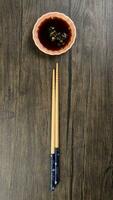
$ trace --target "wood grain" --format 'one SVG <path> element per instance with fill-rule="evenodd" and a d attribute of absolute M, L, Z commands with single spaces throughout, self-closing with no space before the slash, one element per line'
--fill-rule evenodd
<path fill-rule="evenodd" d="M 107 1 L 105 0 L 67 0 L 63 1 L 43 0 L 23 0 L 19 1 L 15 0 L 6 1 L 0 0 L 0 200 L 59 200 L 113 200 L 113 44 L 113 4 L 112 0 Z M 70 16 L 76 24 L 77 28 L 77 40 L 71 51 L 59 57 L 53 57 L 45 55 L 38 50 L 33 43 L 31 34 L 33 26 L 38 17 L 49 11 L 57 11 L 62 12 Z M 51 116 L 51 86 L 52 70 L 58 60 L 59 64 L 60 82 L 60 135 L 61 157 L 61 181 L 55 192 L 51 193 L 49 188 L 50 180 L 50 138 Z"/>

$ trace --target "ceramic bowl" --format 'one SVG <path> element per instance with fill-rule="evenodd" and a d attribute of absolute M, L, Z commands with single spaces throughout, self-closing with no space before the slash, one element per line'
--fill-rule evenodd
<path fill-rule="evenodd" d="M 56 12 L 50 12 L 48 13 L 47 13 L 41 16 L 36 22 L 33 28 L 32 34 L 35 45 L 44 53 L 50 55 L 60 55 L 66 52 L 71 48 L 75 41 L 76 37 L 76 27 L 74 23 L 69 17 L 62 13 Z M 55 17 L 59 18 L 67 22 L 71 30 L 71 37 L 69 43 L 60 49 L 58 50 L 52 50 L 48 49 L 43 45 L 39 39 L 38 35 L 38 31 L 40 26 L 43 21 L 49 18 L 53 18 Z"/>

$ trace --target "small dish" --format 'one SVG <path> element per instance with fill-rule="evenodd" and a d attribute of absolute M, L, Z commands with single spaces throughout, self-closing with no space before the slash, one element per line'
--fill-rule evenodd
<path fill-rule="evenodd" d="M 56 12 L 50 12 L 43 15 L 38 19 L 33 28 L 32 35 L 35 45 L 43 52 L 46 54 L 51 55 L 60 55 L 66 52 L 71 48 L 75 41 L 76 37 L 76 27 L 74 23 L 69 17 L 62 13 Z M 47 41 L 48 29 L 47 31 L 47 27 L 42 33 L 40 33 L 41 27 L 46 22 L 47 25 L 47 22 L 45 21 L 48 21 L 48 23 L 52 23 L 56 24 L 56 29 L 58 28 L 59 30 L 59 25 L 62 21 L 65 25 L 65 30 L 67 25 L 67 30 L 68 32 L 66 33 L 65 32 L 62 34 L 65 34 L 64 36 L 67 34 L 68 40 L 67 44 L 66 41 L 66 37 L 62 40 L 62 35 L 59 36 L 61 38 L 60 40 L 59 39 L 58 36 L 60 34 L 59 32 L 57 33 L 54 31 L 49 35 L 54 34 L 54 36 L 56 36 L 56 38 L 54 37 L 53 39 L 55 39 L 55 42 L 50 41 L 51 38 L 48 39 L 49 40 L 51 45 L 49 47 L 45 42 L 44 44 L 44 39 L 45 37 Z M 53 28 L 54 28 L 54 24 L 53 26 L 49 26 Z M 52 48 L 56 46 L 58 48 Z M 70 32 L 70 37 L 69 35 L 69 30 Z M 61 29 L 61 25 L 60 24 L 60 29 Z M 41 36 L 42 35 L 42 40 L 41 38 L 40 34 Z M 59 44 L 58 41 L 59 40 L 60 42 Z M 52 22 L 49 22 L 50 21 Z M 63 26 L 62 27 L 63 29 Z"/>

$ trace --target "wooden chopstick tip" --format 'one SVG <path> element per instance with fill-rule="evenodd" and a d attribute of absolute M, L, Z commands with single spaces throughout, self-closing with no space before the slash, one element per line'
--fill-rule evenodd
<path fill-rule="evenodd" d="M 56 68 L 58 68 L 58 62 L 56 62 Z"/>

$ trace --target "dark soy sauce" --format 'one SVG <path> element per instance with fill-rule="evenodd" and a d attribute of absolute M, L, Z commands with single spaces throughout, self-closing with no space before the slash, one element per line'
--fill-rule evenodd
<path fill-rule="evenodd" d="M 67 45 L 68 45 L 69 42 L 71 38 L 71 34 L 72 36 L 71 30 L 67 22 L 62 19 L 55 17 L 53 18 L 49 18 L 44 20 L 40 25 L 37 34 L 38 32 L 38 37 L 40 41 L 43 45 L 45 47 L 49 50 L 59 50 L 63 48 Z"/>

